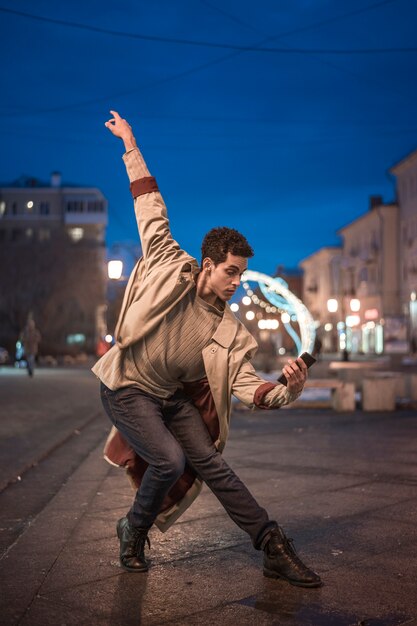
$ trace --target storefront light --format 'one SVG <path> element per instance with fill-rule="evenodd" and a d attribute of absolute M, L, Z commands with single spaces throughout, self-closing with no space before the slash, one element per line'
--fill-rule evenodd
<path fill-rule="evenodd" d="M 359 299 L 354 298 L 350 300 L 350 308 L 352 312 L 358 312 L 360 309 L 360 303 Z"/>
<path fill-rule="evenodd" d="M 346 318 L 346 324 L 349 328 L 350 327 L 356 326 L 360 324 L 360 316 L 358 315 L 348 315 Z"/>
<path fill-rule="evenodd" d="M 327 302 L 327 308 L 330 313 L 334 313 L 337 312 L 338 308 L 338 301 L 335 299 L 328 299 Z"/>

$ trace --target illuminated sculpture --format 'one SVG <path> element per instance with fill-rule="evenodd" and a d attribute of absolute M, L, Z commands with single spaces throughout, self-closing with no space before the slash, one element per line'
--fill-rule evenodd
<path fill-rule="evenodd" d="M 310 313 L 304 304 L 289 290 L 288 285 L 282 278 L 274 277 L 258 272 L 250 270 L 246 270 L 242 276 L 243 286 L 247 294 L 254 303 L 264 308 L 267 313 L 281 312 L 281 320 L 286 330 L 294 341 L 298 355 L 305 351 L 312 353 L 315 340 L 315 328 L 314 321 Z M 250 289 L 249 282 L 256 282 L 265 298 L 269 304 L 262 300 Z M 297 321 L 299 326 L 301 336 L 299 337 L 294 329 L 291 325 L 291 320 Z"/>

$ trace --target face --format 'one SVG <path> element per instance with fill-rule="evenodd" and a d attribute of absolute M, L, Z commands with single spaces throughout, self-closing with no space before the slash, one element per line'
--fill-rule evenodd
<path fill-rule="evenodd" d="M 209 258 L 204 259 L 203 264 L 203 269 L 208 270 L 207 274 L 208 278 L 207 283 L 207 287 L 222 301 L 228 301 L 233 295 L 240 284 L 240 280 L 243 273 L 247 268 L 247 259 L 243 257 L 234 255 L 228 252 L 226 260 L 217 265 Z"/>

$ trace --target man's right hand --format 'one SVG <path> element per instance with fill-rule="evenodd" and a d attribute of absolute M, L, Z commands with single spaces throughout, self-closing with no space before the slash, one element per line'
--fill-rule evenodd
<path fill-rule="evenodd" d="M 131 127 L 125 119 L 121 118 L 119 114 L 115 111 L 111 110 L 110 112 L 113 117 L 104 124 L 110 131 L 113 135 L 123 140 L 125 147 L 126 151 L 130 150 L 137 147 L 136 141 Z"/>

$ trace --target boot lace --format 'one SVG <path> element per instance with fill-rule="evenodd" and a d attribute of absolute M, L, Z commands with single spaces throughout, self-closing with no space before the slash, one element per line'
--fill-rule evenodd
<path fill-rule="evenodd" d="M 134 546 L 135 550 L 136 553 L 139 554 L 143 552 L 145 547 L 145 543 L 147 544 L 149 549 L 151 548 L 151 544 L 148 535 L 140 531 L 136 533 L 136 534 Z"/>

